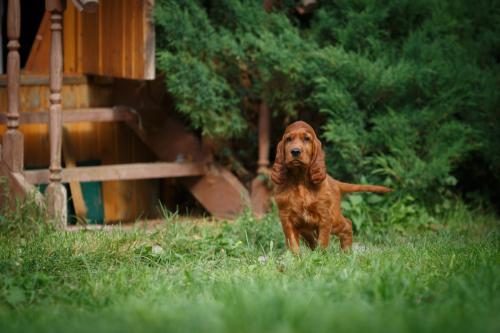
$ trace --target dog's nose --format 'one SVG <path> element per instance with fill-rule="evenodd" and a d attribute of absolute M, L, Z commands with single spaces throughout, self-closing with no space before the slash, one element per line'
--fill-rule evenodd
<path fill-rule="evenodd" d="M 293 148 L 292 150 L 291 148 L 291 153 L 293 157 L 297 157 L 299 156 L 301 152 L 299 148 Z"/>

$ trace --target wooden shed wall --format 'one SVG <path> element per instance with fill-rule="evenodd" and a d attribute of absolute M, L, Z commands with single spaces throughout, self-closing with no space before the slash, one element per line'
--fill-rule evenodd
<path fill-rule="evenodd" d="M 98 11 L 94 13 L 81 13 L 69 2 L 64 14 L 63 21 L 64 73 L 69 75 L 76 74 L 89 74 L 134 79 L 155 79 L 155 44 L 154 29 L 151 19 L 154 0 L 101 0 Z M 41 23 L 25 69 L 25 73 L 42 74 L 48 73 L 50 38 L 50 22 L 48 13 L 46 13 Z"/>

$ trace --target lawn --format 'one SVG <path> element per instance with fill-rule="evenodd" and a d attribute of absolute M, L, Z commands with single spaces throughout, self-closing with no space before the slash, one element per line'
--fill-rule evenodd
<path fill-rule="evenodd" d="M 300 256 L 294 256 L 285 251 L 279 223 L 274 213 L 257 222 L 247 214 L 230 223 L 218 223 L 178 221 L 175 215 L 167 214 L 164 224 L 157 230 L 60 232 L 41 227 L 26 226 L 26 216 L 17 221 L 14 228 L 3 228 L 0 234 L 0 331 L 5 332 L 127 332 L 131 331 L 196 332 L 354 332 L 370 331 L 391 332 L 500 332 L 500 261 L 498 220 L 490 216 L 458 212 L 442 218 L 437 226 L 409 228 L 361 230 L 355 237 L 355 249 L 350 253 L 340 253 L 336 240 L 328 251 L 310 251 L 304 247 Z"/>

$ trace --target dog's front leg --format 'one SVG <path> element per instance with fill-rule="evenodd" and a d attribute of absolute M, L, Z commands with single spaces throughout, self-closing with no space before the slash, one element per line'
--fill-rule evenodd
<path fill-rule="evenodd" d="M 323 225 L 319 227 L 318 238 L 318 242 L 323 249 L 327 249 L 328 248 L 330 239 L 331 229 L 329 225 Z"/>
<path fill-rule="evenodd" d="M 299 234 L 298 232 L 292 225 L 288 224 L 283 224 L 283 230 L 285 235 L 285 239 L 287 247 L 295 254 L 299 254 Z"/>
<path fill-rule="evenodd" d="M 343 228 L 338 234 L 338 235 L 340 239 L 340 245 L 342 250 L 348 250 L 351 248 L 352 244 L 352 221 L 346 218 L 343 218 Z"/>

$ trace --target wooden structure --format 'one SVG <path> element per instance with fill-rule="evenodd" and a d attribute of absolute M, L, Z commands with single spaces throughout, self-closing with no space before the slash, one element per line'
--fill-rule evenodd
<path fill-rule="evenodd" d="M 60 226 L 66 225 L 68 195 L 72 198 L 76 216 L 85 217 L 87 209 L 81 186 L 84 182 L 102 182 L 105 222 L 124 221 L 149 216 L 162 196 L 159 179 L 174 179 L 182 184 L 205 209 L 216 217 L 229 218 L 242 211 L 250 202 L 248 191 L 229 171 L 214 163 L 209 143 L 186 130 L 171 114 L 172 107 L 168 102 L 161 79 L 155 77 L 154 58 L 154 30 L 151 21 L 152 0 L 75 0 L 71 1 L 45 0 L 45 9 L 26 60 L 22 67 L 20 55 L 21 5 L 28 3 L 21 0 L 7 0 L 7 75 L 0 75 L 0 124 L 4 123 L 1 146 L 0 177 L 5 177 L 16 197 L 23 197 L 32 192 L 41 205 L 42 197 L 36 184 L 48 184 L 45 194 L 45 200 L 49 213 Z M 78 161 L 99 160 L 99 165 L 80 166 Z M 0 195 L 0 200 L 6 200 L 5 195 Z"/>

